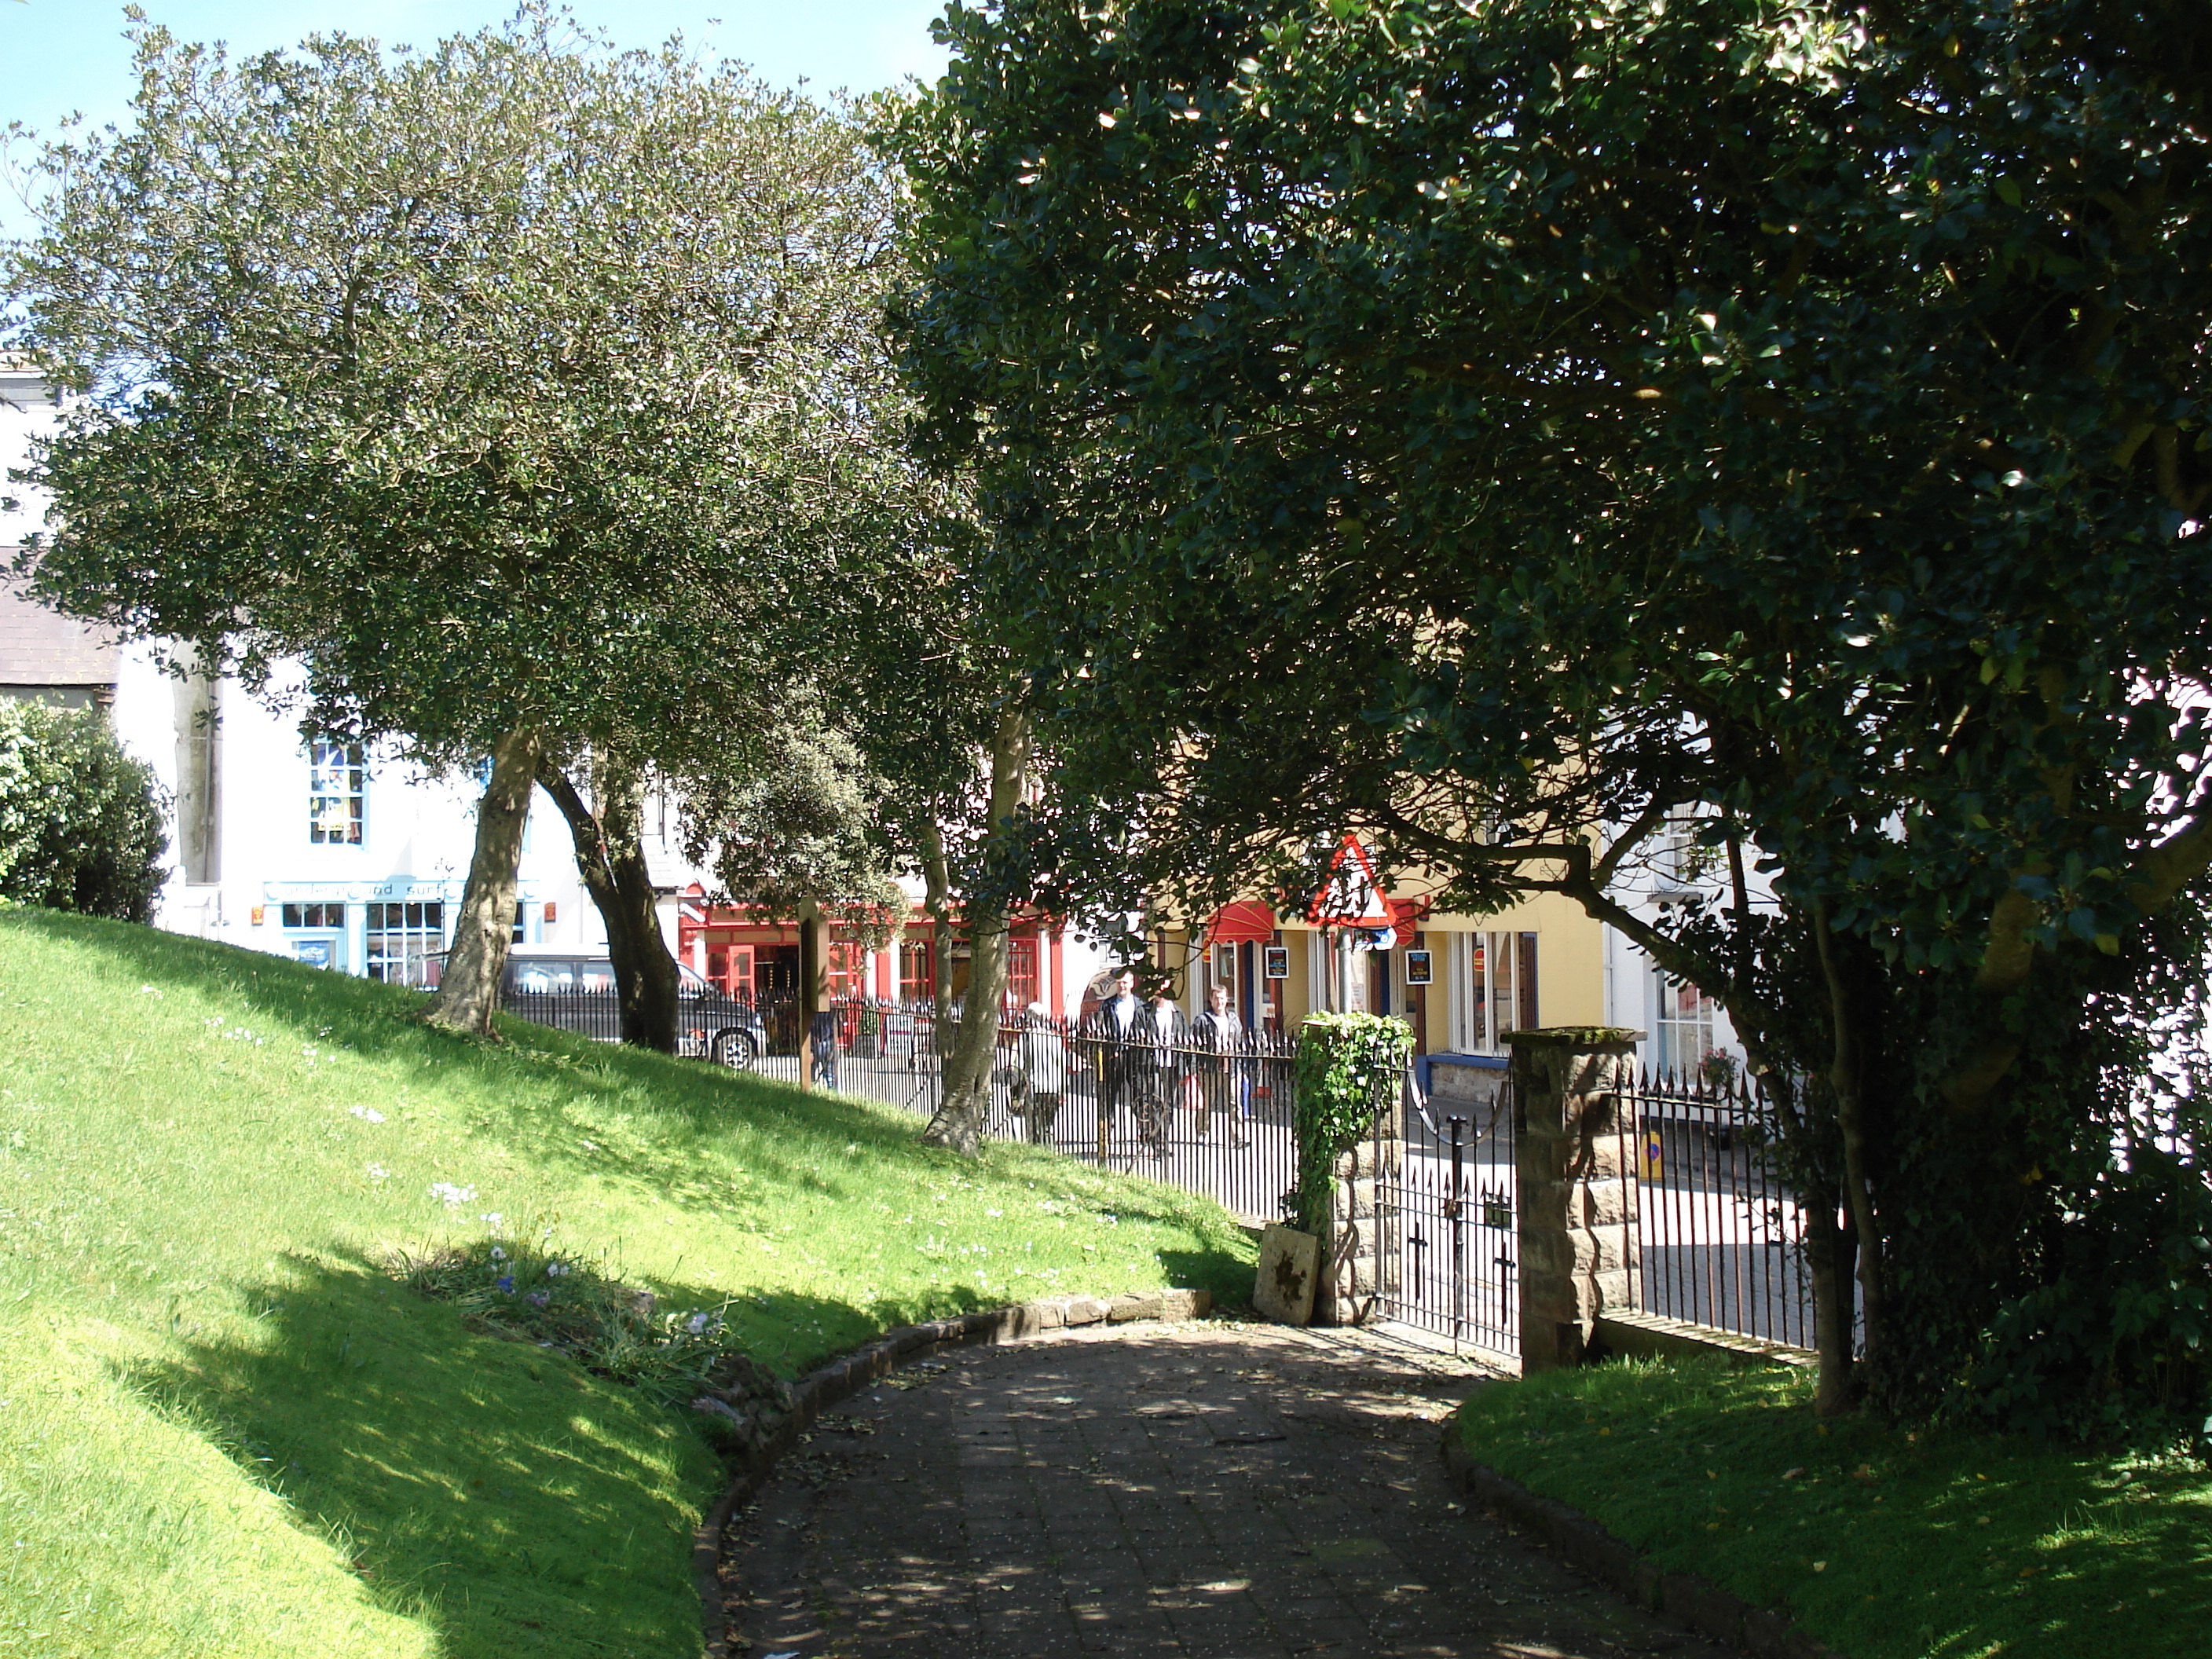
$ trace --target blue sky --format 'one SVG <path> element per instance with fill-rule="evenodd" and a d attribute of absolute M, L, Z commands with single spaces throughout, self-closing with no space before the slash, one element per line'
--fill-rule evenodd
<path fill-rule="evenodd" d="M 929 39 L 929 24 L 942 9 L 938 0 L 573 0 L 574 13 L 624 46 L 656 45 L 678 31 L 702 53 L 740 58 L 769 81 L 861 91 L 895 84 L 912 75 L 931 79 L 944 68 L 944 54 Z M 131 90 L 121 0 L 0 0 L 0 127 L 16 121 L 42 132 L 74 111 L 100 123 L 124 119 Z M 235 52 L 257 51 L 292 44 L 308 33 L 340 30 L 416 46 L 495 23 L 511 12 L 513 0 L 141 0 L 150 19 L 183 39 L 227 41 Z M 11 188 L 0 188 L 0 235 L 21 233 L 28 225 Z"/>

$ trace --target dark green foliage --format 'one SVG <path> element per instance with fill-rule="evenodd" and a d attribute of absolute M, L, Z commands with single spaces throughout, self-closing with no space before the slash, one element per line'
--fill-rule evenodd
<path fill-rule="evenodd" d="M 1060 793 L 1038 816 L 1069 887 L 1174 888 L 1189 908 L 1297 871 L 1310 840 L 1357 827 L 1462 910 L 1562 892 L 1725 1001 L 1765 1075 L 1824 1261 L 1863 1278 L 1870 1365 L 1853 1384 L 1845 1321 L 1827 1321 L 1833 1407 L 1862 1386 L 1887 1408 L 1920 1413 L 1957 1398 L 2000 1311 L 2065 1274 L 2052 1242 L 2105 1201 L 2115 1099 L 2145 1064 L 2106 1041 L 2109 998 L 2169 1009 L 2204 955 L 2160 930 L 2212 862 L 2212 804 L 2198 770 L 2212 662 L 2212 465 L 2205 416 L 2212 250 L 2212 14 L 2189 0 L 1786 5 L 1777 0 L 1350 4 L 1141 0 L 1107 15 L 1062 0 L 951 10 L 952 71 L 901 133 L 935 259 L 904 317 L 933 444 L 976 468 L 994 532 L 980 573 L 1036 666 Z M 1686 817 L 1712 864 L 1768 877 L 1782 903 L 1639 915 L 1613 902 L 1641 842 Z"/>
<path fill-rule="evenodd" d="M 1360 1012 L 1328 1012 L 1312 1015 L 1301 1025 L 1296 1056 L 1297 1166 L 1295 1222 L 1301 1230 L 1320 1236 L 1326 1231 L 1338 1158 L 1370 1130 L 1379 1113 L 1395 1105 L 1411 1052 L 1413 1030 L 1402 1019 Z"/>
<path fill-rule="evenodd" d="M 30 702 L 0 702 L 0 899 L 143 923 L 149 921 L 163 878 L 162 855 L 167 849 L 161 791 L 150 768 L 124 752 L 103 714 L 95 710 L 66 711 Z"/>

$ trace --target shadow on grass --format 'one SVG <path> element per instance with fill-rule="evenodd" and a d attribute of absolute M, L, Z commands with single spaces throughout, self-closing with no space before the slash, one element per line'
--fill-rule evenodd
<path fill-rule="evenodd" d="M 410 1294 L 369 1261 L 336 1255 L 287 1257 L 276 1278 L 244 1289 L 261 1336 L 251 1346 L 188 1341 L 179 1359 L 132 1373 L 131 1382 L 216 1443 L 340 1550 L 380 1604 L 435 1628 L 444 1659 L 495 1659 L 514 1653 L 695 1653 L 700 1613 L 688 1563 L 693 1527 L 720 1481 L 717 1464 L 680 1408 L 660 1407 L 550 1352 L 467 1331 L 452 1309 Z M 823 1320 L 866 1319 L 863 1311 L 818 1302 L 805 1311 Z"/>
<path fill-rule="evenodd" d="M 1668 1570 L 1702 1572 L 1758 1604 L 1784 1608 L 1853 1659 L 1966 1659 L 2118 1655 L 2195 1659 L 2212 1647 L 2212 1476 L 2187 1459 L 2130 1455 L 1962 1429 L 1907 1430 L 1865 1414 L 1820 1420 L 1810 1410 L 1810 1380 L 1800 1372 L 1680 1360 L 1622 1363 L 1494 1385 L 1476 1394 L 1462 1417 L 1464 1437 L 1474 1455 L 1544 1493 L 1579 1507 Z"/>

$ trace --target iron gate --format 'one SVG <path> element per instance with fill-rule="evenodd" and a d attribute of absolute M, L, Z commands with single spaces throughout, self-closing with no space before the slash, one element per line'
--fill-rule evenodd
<path fill-rule="evenodd" d="M 1488 1097 L 1431 1103 L 1409 1086 L 1399 1114 L 1397 1146 L 1389 1146 L 1379 1135 L 1376 1152 L 1378 1292 L 1383 1315 L 1463 1344 L 1508 1355 L 1519 1352 L 1513 1098 L 1510 1078 L 1499 1075 Z"/>

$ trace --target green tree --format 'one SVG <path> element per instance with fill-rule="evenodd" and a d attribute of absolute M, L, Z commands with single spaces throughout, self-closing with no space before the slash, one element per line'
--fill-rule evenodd
<path fill-rule="evenodd" d="M 1568 893 L 1727 1003 L 1773 1088 L 1814 1229 L 1827 1406 L 1855 1392 L 1842 1279 L 1856 1273 L 1874 1385 L 1891 1405 L 1925 1407 L 1970 1366 L 1990 1320 L 2037 1278 L 2045 1229 L 2073 1211 L 2057 1170 L 2110 1161 L 2109 1073 L 2142 1058 L 2100 1025 L 2098 1000 L 2186 997 L 2212 826 L 2197 769 L 2208 678 L 2205 376 L 2209 19 L 2177 3 L 1780 5 L 1765 0 L 1500 0 L 1484 6 L 1011 3 L 947 15 L 952 68 L 902 132 L 934 264 L 903 318 L 937 453 L 974 467 L 992 540 L 980 574 L 1040 682 L 1061 762 L 1048 811 L 1063 879 L 1088 889 L 1170 883 L 1199 899 L 1297 866 L 1309 836 L 1364 826 L 1477 909 L 1544 889 Z M 1732 868 L 1736 903 L 1655 925 L 1613 902 L 1613 880 L 1652 830 L 1686 812 Z M 1765 921 L 1742 902 L 1747 859 L 1775 873 L 1785 910 Z"/>
<path fill-rule="evenodd" d="M 53 493 L 56 528 L 33 555 L 39 591 L 71 611 L 215 653 L 258 687 L 288 659 L 305 663 L 307 726 L 349 735 L 396 734 L 428 761 L 492 760 L 461 916 L 432 1017 L 483 1030 L 495 1000 L 532 781 L 574 756 L 596 754 L 620 850 L 580 845 L 585 865 L 611 872 L 609 933 L 655 994 L 624 999 L 640 1041 L 672 1042 L 673 972 L 628 870 L 626 761 L 696 760 L 707 733 L 757 724 L 763 690 L 748 669 L 778 667 L 776 630 L 821 554 L 800 531 L 846 483 L 824 449 L 850 432 L 840 357 L 877 325 L 867 275 L 889 245 L 890 183 L 860 141 L 858 112 L 767 90 L 732 64 L 700 64 L 681 49 L 616 54 L 577 33 L 564 12 L 533 3 L 504 27 L 405 55 L 341 34 L 236 63 L 138 21 L 136 117 L 130 129 L 67 135 L 45 149 L 45 230 L 9 256 L 16 332 L 80 396 L 27 476 Z"/>

